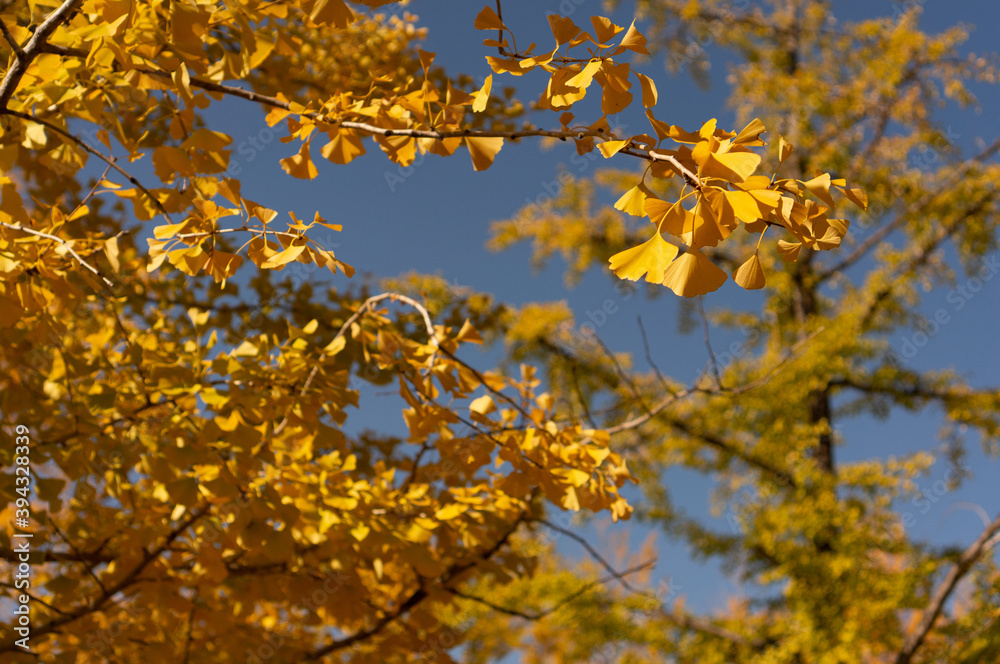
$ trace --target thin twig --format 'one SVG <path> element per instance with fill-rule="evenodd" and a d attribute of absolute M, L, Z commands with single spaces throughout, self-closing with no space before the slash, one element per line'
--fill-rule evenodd
<path fill-rule="evenodd" d="M 916 630 L 907 636 L 902 647 L 895 660 L 895 664 L 909 664 L 913 657 L 928 635 L 942 612 L 945 604 L 959 582 L 971 569 L 974 564 L 988 549 L 989 542 L 1000 530 L 1000 514 L 961 555 L 951 568 L 924 611 L 920 622 Z"/>
<path fill-rule="evenodd" d="M 0 226 L 51 240 L 59 243 L 64 246 L 79 264 L 86 268 L 101 279 L 108 288 L 114 288 L 114 284 L 99 271 L 98 269 L 91 265 L 78 254 L 66 240 L 53 235 L 25 227 L 19 224 L 11 224 L 0 221 Z"/>
<path fill-rule="evenodd" d="M 429 342 L 437 351 L 439 344 L 429 313 L 425 307 L 408 296 L 392 292 L 387 292 L 368 298 L 357 310 L 353 315 L 348 318 L 331 340 L 331 343 L 344 336 L 352 324 L 371 311 L 371 307 L 379 302 L 387 299 L 398 300 L 407 304 L 415 309 L 420 313 L 429 337 Z M 308 375 L 299 393 L 300 397 L 307 392 L 319 370 L 321 365 L 317 362 Z M 278 435 L 288 425 L 289 419 L 287 415 L 274 429 L 273 435 Z M 429 363 L 433 365 L 433 354 Z"/>
<path fill-rule="evenodd" d="M 23 59 L 25 56 L 24 51 L 9 31 L 4 21 L 0 18 L 0 32 L 2 32 L 3 36 L 10 46 L 18 60 Z"/>
<path fill-rule="evenodd" d="M 717 360 L 710 339 L 710 328 L 703 304 L 703 296 L 698 296 L 697 301 L 697 305 L 703 326 L 704 334 L 704 340 L 708 353 L 710 361 L 710 366 L 719 391 L 724 389 Z"/>
<path fill-rule="evenodd" d="M 652 358 L 647 335 L 641 316 L 637 316 L 637 321 L 641 336 L 645 355 L 647 362 L 653 370 L 661 386 L 667 391 L 671 391 L 668 383 L 664 375 Z"/>
<path fill-rule="evenodd" d="M 387 137 L 400 136 L 441 140 L 449 138 L 478 137 L 500 137 L 514 140 L 526 137 L 549 137 L 563 139 L 581 139 L 589 137 L 618 138 L 602 129 L 555 130 L 527 129 L 504 131 L 463 129 L 448 131 L 383 128 L 363 122 L 341 120 L 313 111 L 303 111 L 297 115 L 319 122 L 372 135 Z M 194 87 L 234 96 L 275 108 L 293 112 L 290 102 L 233 86 L 202 80 L 192 77 L 189 84 Z M 699 177 L 672 155 L 656 151 L 653 147 L 643 144 L 635 144 L 619 151 L 622 153 L 652 161 L 663 161 L 669 163 L 688 184 L 698 191 L 703 187 Z M 171 73 L 136 67 L 137 72 L 163 78 L 171 78 Z"/>
<path fill-rule="evenodd" d="M 906 210 L 900 212 L 894 220 L 881 227 L 854 249 L 851 253 L 832 266 L 825 269 L 816 277 L 818 281 L 823 281 L 836 274 L 842 273 L 846 269 L 864 257 L 867 253 L 892 232 L 897 229 L 907 221 L 920 216 L 924 209 L 928 207 L 938 198 L 946 193 L 952 193 L 955 184 L 964 179 L 971 168 L 1000 151 L 1000 137 L 978 154 L 956 167 L 950 177 L 936 190 L 926 194 Z"/>
<path fill-rule="evenodd" d="M 161 213 L 170 221 L 170 216 L 160 201 L 143 185 L 134 177 L 117 164 L 117 159 L 104 154 L 86 142 L 62 128 L 46 120 L 24 113 L 5 109 L 0 111 L 0 115 L 7 115 L 36 123 L 44 126 L 72 141 L 89 153 L 97 157 L 119 173 L 151 200 Z"/>
<path fill-rule="evenodd" d="M 612 578 L 616 580 L 627 590 L 636 594 L 640 594 L 643 592 L 630 585 L 623 577 L 623 575 L 615 570 L 592 546 L 587 540 L 569 530 L 543 519 L 538 519 L 537 522 L 572 539 L 581 545 L 598 564 L 605 569 Z"/>

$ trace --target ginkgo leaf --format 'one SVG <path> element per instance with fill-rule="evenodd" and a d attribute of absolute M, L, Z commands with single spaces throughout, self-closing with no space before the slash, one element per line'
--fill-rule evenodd
<path fill-rule="evenodd" d="M 664 272 L 679 253 L 679 247 L 667 242 L 658 231 L 647 241 L 641 245 L 627 249 L 612 256 L 609 260 L 611 270 L 620 278 L 636 281 L 646 275 L 646 281 L 653 283 L 662 283 L 664 276 Z"/>
<path fill-rule="evenodd" d="M 696 249 L 689 249 L 670 264 L 664 274 L 662 283 L 669 288 L 676 294 L 685 297 L 693 297 L 717 290 L 728 278 L 725 272 L 713 263 Z"/>
<path fill-rule="evenodd" d="M 656 225 L 659 232 L 665 232 L 677 236 L 694 229 L 695 225 L 694 215 L 682 205 L 680 201 L 672 203 L 656 198 L 647 198 L 644 204 L 644 211 L 652 223 Z"/>
<path fill-rule="evenodd" d="M 760 163 L 761 156 L 752 152 L 741 152 L 717 153 L 711 151 L 706 141 L 700 141 L 692 151 L 693 158 L 699 165 L 698 175 L 703 178 L 710 177 L 720 178 L 733 182 L 742 182 L 752 175 Z"/>
<path fill-rule="evenodd" d="M 629 79 L 630 67 L 629 63 L 611 64 L 605 61 L 599 72 L 595 74 L 595 78 L 602 88 L 602 111 L 606 116 L 621 112 L 632 103 L 633 96 L 630 91 L 631 83 Z"/>
<path fill-rule="evenodd" d="M 285 172 L 293 177 L 301 179 L 313 179 L 318 175 L 318 171 L 312 161 L 310 155 L 309 141 L 304 141 L 301 146 L 298 154 L 280 160 L 280 164 Z"/>
<path fill-rule="evenodd" d="M 806 187 L 810 192 L 831 208 L 835 206 L 835 202 L 830 194 L 831 178 L 827 172 L 807 181 L 802 182 L 802 185 Z"/>
<path fill-rule="evenodd" d="M 471 402 L 469 408 L 472 413 L 479 415 L 487 415 L 497 409 L 493 399 L 490 395 L 484 395 Z"/>
<path fill-rule="evenodd" d="M 487 61 L 494 73 L 501 73 L 506 72 L 516 76 L 520 76 L 531 70 L 522 67 L 522 61 L 515 58 L 502 58 L 494 56 L 486 56 Z"/>
<path fill-rule="evenodd" d="M 485 6 L 479 13 L 476 18 L 474 24 L 474 28 L 478 30 L 502 30 L 506 28 L 501 19 L 491 7 Z"/>
<path fill-rule="evenodd" d="M 104 252 L 110 264 L 115 272 L 120 272 L 119 252 L 118 239 L 116 236 L 106 239 L 103 245 Z"/>
<path fill-rule="evenodd" d="M 614 140 L 610 141 L 606 141 L 601 143 L 597 146 L 605 158 L 610 158 L 616 154 L 626 146 L 630 142 L 627 140 Z"/>
<path fill-rule="evenodd" d="M 558 46 L 572 42 L 580 33 L 581 29 L 569 18 L 554 14 L 547 16 L 550 28 Z"/>
<path fill-rule="evenodd" d="M 568 81 L 577 76 L 578 72 L 570 68 L 558 68 L 551 76 L 539 105 L 540 108 L 555 110 L 570 107 L 586 95 L 586 90 L 568 84 Z"/>
<path fill-rule="evenodd" d="M 334 163 L 344 165 L 349 163 L 359 156 L 365 154 L 365 149 L 360 136 L 351 130 L 337 129 L 328 133 L 330 141 L 321 148 L 321 155 Z"/>
<path fill-rule="evenodd" d="M 232 143 L 232 138 L 221 132 L 213 131 L 206 128 L 199 128 L 190 134 L 190 136 L 181 144 L 180 149 L 185 150 L 196 149 L 208 151 L 216 151 L 221 150 Z"/>
<path fill-rule="evenodd" d="M 632 23 L 621 40 L 620 45 L 634 52 L 649 55 L 646 45 L 646 39 L 635 27 L 635 19 Z"/>
<path fill-rule="evenodd" d="M 795 262 L 803 245 L 801 242 L 788 242 L 784 240 L 778 240 L 777 249 L 783 260 L 787 262 Z"/>
<path fill-rule="evenodd" d="M 474 171 L 482 171 L 488 169 L 492 163 L 497 153 L 501 150 L 504 140 L 502 137 L 467 137 L 464 139 L 468 148 L 473 164 Z"/>
<path fill-rule="evenodd" d="M 309 17 L 312 21 L 320 25 L 332 25 L 338 28 L 344 28 L 354 21 L 354 14 L 346 5 L 343 0 L 315 0 L 312 7 Z"/>
<path fill-rule="evenodd" d="M 757 253 L 755 252 L 752 256 L 739 267 L 734 273 L 733 278 L 736 283 L 745 289 L 750 290 L 754 290 L 764 288 L 766 281 L 765 276 Z"/>
<path fill-rule="evenodd" d="M 583 486 L 589 482 L 591 478 L 590 473 L 574 468 L 557 468 L 552 471 L 553 476 L 561 478 L 567 483 L 578 488 Z"/>
<path fill-rule="evenodd" d="M 605 17 L 595 16 L 591 16 L 591 22 L 594 28 L 596 37 L 599 44 L 604 45 L 609 43 L 612 38 L 623 30 L 624 28 L 615 24 L 609 19 Z"/>
<path fill-rule="evenodd" d="M 604 63 L 601 59 L 595 58 L 588 62 L 581 70 L 566 81 L 565 84 L 570 87 L 580 90 L 586 90 L 593 80 L 595 74 L 600 71 Z"/>
<path fill-rule="evenodd" d="M 643 106 L 647 108 L 651 108 L 655 106 L 657 102 L 657 89 L 654 81 L 650 78 L 642 74 L 637 72 L 638 77 L 642 88 L 642 92 Z"/>
<path fill-rule="evenodd" d="M 784 138 L 779 136 L 779 165 L 785 161 L 793 153 L 794 146 L 786 141 Z"/>
<path fill-rule="evenodd" d="M 630 215 L 640 217 L 645 216 L 644 204 L 646 199 L 653 194 L 642 182 L 631 188 L 616 201 L 614 207 Z"/>
<path fill-rule="evenodd" d="M 482 112 L 486 109 L 492 86 L 492 74 L 486 76 L 484 84 L 481 89 L 474 93 L 475 100 L 472 105 L 472 110 L 477 113 Z"/>
<path fill-rule="evenodd" d="M 454 519 L 468 511 L 469 506 L 463 503 L 453 502 L 437 510 L 434 515 L 434 519 L 441 521 L 448 521 Z"/>
<path fill-rule="evenodd" d="M 765 144 L 759 137 L 762 133 L 766 132 L 765 126 L 761 120 L 754 118 L 733 140 L 733 144 L 747 146 L 761 146 Z"/>
<path fill-rule="evenodd" d="M 867 210 L 868 206 L 868 197 L 862 189 L 858 188 L 840 188 L 840 190 L 843 194 L 846 197 L 853 203 L 863 210 Z"/>
<path fill-rule="evenodd" d="M 431 52 L 418 48 L 417 53 L 420 64 L 425 73 L 429 70 L 436 56 L 436 52 Z"/>
<path fill-rule="evenodd" d="M 655 118 L 650 108 L 647 108 L 646 115 L 658 138 L 661 140 L 671 137 L 671 125 Z"/>
<path fill-rule="evenodd" d="M 275 254 L 260 264 L 260 267 L 264 269 L 272 269 L 281 267 L 288 263 L 296 260 L 303 252 L 306 248 L 304 244 L 294 245 L 289 246 L 285 249 Z"/>

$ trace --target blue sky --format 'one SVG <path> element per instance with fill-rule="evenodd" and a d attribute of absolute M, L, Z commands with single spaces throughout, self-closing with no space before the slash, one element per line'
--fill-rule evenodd
<path fill-rule="evenodd" d="M 484 248 L 491 221 L 509 218 L 526 202 L 544 193 L 563 163 L 575 173 L 591 174 L 600 164 L 593 162 L 583 171 L 569 161 L 576 151 L 568 143 L 544 152 L 536 140 L 506 145 L 489 171 L 475 173 L 465 153 L 444 159 L 432 155 L 401 174 L 369 140 L 367 155 L 346 167 L 317 162 L 319 178 L 310 182 L 290 179 L 282 172 L 277 161 L 298 149 L 273 139 L 258 153 L 234 151 L 233 161 L 240 164 L 244 194 L 274 209 L 295 211 L 300 218 L 310 218 L 316 210 L 345 229 L 317 239 L 338 244 L 337 255 L 357 268 L 360 275 L 393 276 L 412 271 L 441 274 L 449 281 L 494 294 L 498 300 L 514 303 L 566 299 L 580 321 L 610 298 L 619 306 L 599 332 L 611 349 L 642 354 L 636 317 L 641 315 L 650 334 L 656 361 L 665 372 L 681 379 L 695 379 L 707 359 L 700 332 L 685 337 L 677 334 L 677 300 L 670 294 L 652 302 L 637 296 L 625 299 L 604 270 L 593 269 L 574 290 L 566 290 L 559 261 L 540 273 L 531 272 L 527 245 L 495 255 Z M 1000 345 L 996 333 L 1000 300 L 1000 273 L 957 310 L 944 289 L 924 295 L 927 314 L 946 308 L 950 318 L 909 362 L 918 369 L 955 367 L 978 385 L 996 385 L 1000 367 Z M 1000 506 L 996 462 L 986 459 L 972 443 L 969 463 L 978 477 L 966 487 L 939 497 L 934 485 L 948 471 L 942 462 L 926 478 L 926 492 L 939 500 L 903 507 L 916 515 L 911 534 L 939 542 L 966 543 L 974 539 L 983 525 L 969 505 L 980 505 L 994 515 Z M 481 34 L 471 28 L 484 0 L 415 1 L 408 7 L 430 31 L 423 48 L 438 53 L 436 63 L 481 79 L 489 73 Z M 715 116 L 725 128 L 733 125 L 733 114 L 726 106 L 725 53 L 711 46 L 713 88 L 701 91 L 683 74 L 672 79 L 659 61 L 648 63 L 643 71 L 658 81 L 661 99 L 657 116 L 690 129 Z M 857 418 L 839 426 L 848 444 L 838 450 L 838 458 L 846 461 L 934 448 L 939 420 L 932 412 L 917 416 L 895 414 L 884 422 Z M 725 597 L 739 590 L 715 564 L 704 566 L 690 561 L 684 546 L 670 543 L 657 533 L 660 562 L 655 576 L 679 580 L 690 609 L 720 608 Z M 966 48 L 980 52 L 998 51 L 995 34 L 1000 8 L 994 0 L 966 0 L 948 3 L 927 0 L 921 26 L 932 31 L 960 22 L 978 25 Z M 516 33 L 545 46 L 552 40 L 544 16 L 574 5 L 573 19 L 583 26 L 591 13 L 604 13 L 598 0 L 507 1 L 503 17 Z M 977 87 L 983 111 L 947 109 L 942 117 L 969 151 L 975 148 L 977 138 L 992 139 L 1000 129 L 1000 95 L 995 88 Z M 228 101 L 227 112 L 210 113 L 209 122 L 233 135 L 235 147 L 247 139 L 268 137 L 262 113 L 253 105 Z M 708 516 L 708 481 L 690 471 L 674 470 L 667 475 L 675 501 L 693 516 Z M 352 416 L 355 425 L 402 432 L 398 401 L 366 393 L 362 404 L 382 403 Z M 842 19 L 891 14 L 896 3 L 885 0 L 851 0 L 834 4 Z M 649 533 L 647 526 L 634 523 L 586 528 L 598 545 L 626 532 L 636 549 Z M 705 299 L 706 307 L 753 306 L 756 302 L 731 283 Z M 631 22 L 629 2 L 611 16 L 619 25 Z M 540 127 L 558 127 L 555 113 L 532 118 Z M 717 350 L 740 336 L 713 332 Z M 560 542 L 559 549 L 574 558 L 582 554 L 573 542 Z M 913 337 L 899 333 L 893 339 L 898 349 Z M 538 89 L 528 87 L 520 98 L 533 99 Z M 729 529 L 724 517 L 713 522 L 718 529 Z M 516 83 L 538 86 L 539 78 Z M 494 86 L 511 81 L 495 77 Z"/>

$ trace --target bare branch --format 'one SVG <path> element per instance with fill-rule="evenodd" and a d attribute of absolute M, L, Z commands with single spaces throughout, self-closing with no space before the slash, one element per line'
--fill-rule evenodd
<path fill-rule="evenodd" d="M 707 317 L 703 304 L 703 296 L 698 296 L 697 301 L 697 305 L 703 325 L 704 335 L 704 340 L 708 353 L 710 361 L 710 366 L 716 382 L 718 389 L 723 390 L 724 388 L 721 379 L 719 366 L 711 344 L 709 323 Z"/>
<path fill-rule="evenodd" d="M 665 377 L 655 362 L 653 361 L 647 335 L 641 316 L 637 316 L 637 321 L 641 336 L 646 359 L 648 363 L 653 370 L 661 386 L 665 389 L 669 391 L 669 387 Z"/>
<path fill-rule="evenodd" d="M 924 611 L 920 623 L 914 632 L 907 636 L 902 647 L 895 660 L 895 664 L 908 664 L 931 631 L 935 622 L 942 612 L 946 602 L 958 583 L 971 569 L 976 561 L 988 550 L 990 541 L 1000 530 L 1000 514 L 961 555 L 951 568 Z"/>

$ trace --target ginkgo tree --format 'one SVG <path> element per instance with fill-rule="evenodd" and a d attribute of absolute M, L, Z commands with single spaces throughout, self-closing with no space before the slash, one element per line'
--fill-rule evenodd
<path fill-rule="evenodd" d="M 661 284 L 686 298 L 714 291 L 728 278 L 715 251 L 724 243 L 749 248 L 730 272 L 744 289 L 765 288 L 769 250 L 792 262 L 841 245 L 849 222 L 829 217 L 841 197 L 865 209 L 863 190 L 823 171 L 805 173 L 803 152 L 779 137 L 775 170 L 763 174 L 765 123 L 750 117 L 739 131 L 722 130 L 713 119 L 690 131 L 656 117 L 657 85 L 630 61 L 649 52 L 642 32 L 595 15 L 583 29 L 568 17 L 550 15 L 551 47 L 519 47 L 497 4 L 483 8 L 470 27 L 488 35 L 469 68 L 490 67 L 482 87 L 437 66 L 412 18 L 372 14 L 384 1 L 137 2 L 110 0 L 30 0 L 6 5 L 0 14 L 6 70 L 0 85 L 0 320 L 4 430 L 30 431 L 30 455 L 2 447 L 5 530 L 0 536 L 4 559 L 16 561 L 14 531 L 32 531 L 33 569 L 29 588 L 7 588 L 6 599 L 31 606 L 30 630 L 3 627 L 0 650 L 13 661 L 447 661 L 454 646 L 478 636 L 467 619 L 483 609 L 511 616 L 486 590 L 532 579 L 549 563 L 532 541 L 540 528 L 563 532 L 545 516 L 551 510 L 606 512 L 617 521 L 633 513 L 619 490 L 635 478 L 610 436 L 640 425 L 589 423 L 565 410 L 572 391 L 551 367 L 484 371 L 463 360 L 462 346 L 511 329 L 510 311 L 498 306 L 434 306 L 430 298 L 349 286 L 354 267 L 314 238 L 318 229 L 338 231 L 327 210 L 282 213 L 248 197 L 230 167 L 233 140 L 224 126 L 206 126 L 206 109 L 222 103 L 257 108 L 295 154 L 279 162 L 290 178 L 314 180 L 318 156 L 345 167 L 375 145 L 392 163 L 408 167 L 419 155 L 468 153 L 474 171 L 488 170 L 508 140 L 534 137 L 572 141 L 577 153 L 644 163 L 644 172 L 622 179 L 615 208 L 646 222 L 635 244 L 603 256 L 617 278 Z M 407 437 L 347 434 L 344 425 L 359 400 L 356 378 L 398 386 Z M 325 268 L 344 282 L 323 295 L 279 281 L 284 268 L 294 263 Z M 644 109 L 651 134 L 620 135 L 608 119 L 634 106 Z M 592 584 L 548 593 L 534 618 L 567 610 Z M 513 79 L 552 126 L 540 129 L 520 118 L 525 107 L 496 81 Z M 572 110 L 590 92 L 600 97 L 600 115 L 578 121 Z M 19 459 L 31 459 L 31 483 L 17 479 Z"/>

